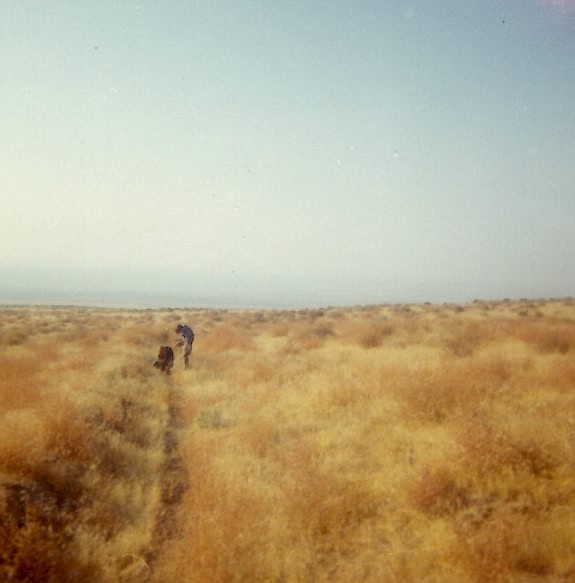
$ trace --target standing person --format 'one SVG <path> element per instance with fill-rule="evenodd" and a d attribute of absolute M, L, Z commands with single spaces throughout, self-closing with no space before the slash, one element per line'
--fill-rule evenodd
<path fill-rule="evenodd" d="M 188 326 L 184 324 L 178 324 L 176 331 L 180 336 L 180 340 L 177 342 L 176 346 L 183 346 L 183 350 L 185 366 L 186 369 L 189 368 L 189 358 L 192 351 L 192 347 L 194 340 L 194 333 L 192 329 Z"/>

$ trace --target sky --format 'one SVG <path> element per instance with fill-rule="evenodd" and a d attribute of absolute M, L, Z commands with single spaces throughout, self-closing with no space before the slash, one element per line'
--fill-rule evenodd
<path fill-rule="evenodd" d="M 265 0 L 113 0 L 85 1 L 3 0 L 0 11 L 0 301 L 126 302 L 137 295 L 143 303 L 270 305 L 321 305 L 575 296 L 575 0 L 271 1 Z"/>

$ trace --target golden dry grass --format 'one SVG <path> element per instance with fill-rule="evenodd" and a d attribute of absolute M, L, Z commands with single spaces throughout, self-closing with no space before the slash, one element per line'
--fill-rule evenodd
<path fill-rule="evenodd" d="M 379 306 L 290 311 L 158 310 L 127 311 L 83 308 L 3 307 L 0 311 L 0 581 L 293 582 L 397 582 L 575 581 L 575 300 L 531 301 L 455 305 Z M 191 370 L 185 370 L 178 350 L 172 376 L 164 376 L 151 367 L 160 344 L 175 344 L 175 324 L 187 321 L 197 332 Z"/>

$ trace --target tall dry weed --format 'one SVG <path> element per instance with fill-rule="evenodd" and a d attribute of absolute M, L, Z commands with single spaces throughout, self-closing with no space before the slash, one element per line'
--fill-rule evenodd
<path fill-rule="evenodd" d="M 251 335 L 248 330 L 237 323 L 231 324 L 220 324 L 212 329 L 201 341 L 203 348 L 208 352 L 222 352 L 234 349 L 245 351 L 251 350 L 253 346 Z"/>
<path fill-rule="evenodd" d="M 28 356 L 12 356 L 4 354 L 0 358 L 0 368 L 2 372 L 2 376 L 0 380 L 0 416 L 4 410 L 30 408 L 42 397 L 42 388 L 36 377 L 40 371 L 40 361 Z"/>
<path fill-rule="evenodd" d="M 457 319 L 452 322 L 443 334 L 443 344 L 449 352 L 458 357 L 468 357 L 473 355 L 476 350 L 487 343 L 491 340 L 491 328 L 487 324 L 472 320 L 461 320 Z"/>
<path fill-rule="evenodd" d="M 347 319 L 337 322 L 337 333 L 340 340 L 356 344 L 363 348 L 375 348 L 381 345 L 387 337 L 394 333 L 394 326 L 389 322 L 379 318 L 356 321 Z"/>
<path fill-rule="evenodd" d="M 189 310 L 118 311 L 69 308 L 0 309 L 3 375 L 0 380 L 0 577 L 52 581 L 364 581 L 368 582 L 425 581 L 455 582 L 569 580 L 575 570 L 573 539 L 575 492 L 573 441 L 575 370 L 571 356 L 575 304 L 560 302 L 494 302 L 460 306 L 383 306 L 272 312 Z M 179 353 L 171 377 L 160 376 L 152 366 L 159 345 L 175 339 L 174 325 L 184 320 L 197 331 L 191 368 L 185 371 Z M 22 335 L 11 344 L 12 332 Z"/>

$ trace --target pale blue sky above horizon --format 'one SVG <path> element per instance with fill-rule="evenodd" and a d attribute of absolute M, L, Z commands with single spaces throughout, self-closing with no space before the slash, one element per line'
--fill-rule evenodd
<path fill-rule="evenodd" d="M 193 293 L 210 276 L 224 285 L 256 290 L 261 297 L 294 293 L 305 304 L 307 293 L 325 294 L 325 302 L 445 301 L 508 296 L 538 297 L 575 295 L 575 163 L 575 0 L 396 1 L 144 1 L 55 2 L 5 0 L 0 7 L 0 153 L 0 241 L 4 285 L 39 286 L 46 280 L 65 287 L 69 273 L 71 289 L 106 287 L 153 292 L 155 287 Z M 217 293 L 206 284 L 204 293 Z"/>

